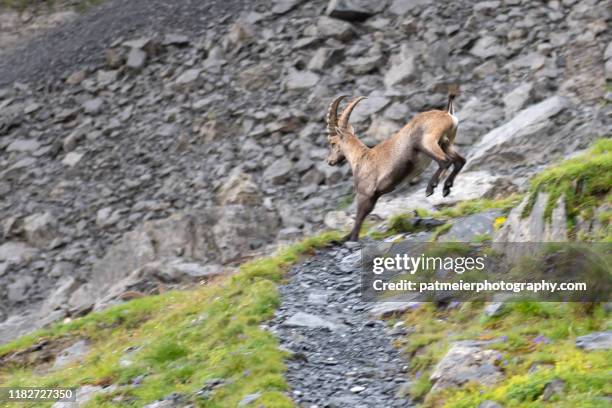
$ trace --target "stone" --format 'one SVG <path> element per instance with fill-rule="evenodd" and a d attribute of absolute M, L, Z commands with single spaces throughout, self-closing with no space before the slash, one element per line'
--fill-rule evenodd
<path fill-rule="evenodd" d="M 40 148 L 40 143 L 33 139 L 16 139 L 7 146 L 6 149 L 7 152 L 34 152 Z"/>
<path fill-rule="evenodd" d="M 23 262 L 31 260 L 38 251 L 34 248 L 22 242 L 10 241 L 0 244 L 0 261 L 7 261 L 11 263 L 19 264 Z"/>
<path fill-rule="evenodd" d="M 388 9 L 391 13 L 401 16 L 404 16 L 410 12 L 423 6 L 429 3 L 432 0 L 392 0 L 392 1 Z"/>
<path fill-rule="evenodd" d="M 252 176 L 241 171 L 239 171 L 232 174 L 229 178 L 221 187 L 219 193 L 219 198 L 222 205 L 231 204 L 260 205 L 263 201 L 263 194 L 253 180 Z"/>
<path fill-rule="evenodd" d="M 503 408 L 501 405 L 496 402 L 488 400 L 480 403 L 477 408 Z"/>
<path fill-rule="evenodd" d="M 346 22 L 336 19 L 324 16 L 318 18 L 317 23 L 317 30 L 320 36 L 325 37 L 332 37 L 342 41 L 347 41 L 354 36 L 354 32 L 353 27 L 350 23 Z"/>
<path fill-rule="evenodd" d="M 244 21 L 239 20 L 231 26 L 228 35 L 228 40 L 235 45 L 240 46 L 244 46 L 249 44 L 255 41 L 254 28 L 248 24 Z"/>
<path fill-rule="evenodd" d="M 533 83 L 524 83 L 513 90 L 503 97 L 503 101 L 505 106 L 506 116 L 509 117 L 526 106 L 530 101 L 532 96 L 533 88 Z"/>
<path fill-rule="evenodd" d="M 435 367 L 430 377 L 430 381 L 434 384 L 431 390 L 438 391 L 450 387 L 459 387 L 468 382 L 473 382 L 488 386 L 492 386 L 503 378 L 502 372 L 495 364 L 501 357 L 500 351 L 485 349 L 482 346 L 486 343 L 467 340 L 454 343 L 446 354 Z"/>
<path fill-rule="evenodd" d="M 283 324 L 288 327 L 296 327 L 316 329 L 326 329 L 332 331 L 338 330 L 341 327 L 337 324 L 316 315 L 302 312 L 298 312 L 285 321 Z"/>
<path fill-rule="evenodd" d="M 171 45 L 176 46 L 185 46 L 189 45 L 190 41 L 188 37 L 185 35 L 178 34 L 174 34 L 170 33 L 165 35 L 163 41 L 162 40 L 162 45 L 167 46 Z"/>
<path fill-rule="evenodd" d="M 83 158 L 84 154 L 76 152 L 68 152 L 62 161 L 63 164 L 67 166 L 72 167 L 76 166 L 81 160 Z"/>
<path fill-rule="evenodd" d="M 180 75 L 176 79 L 175 83 L 181 85 L 185 85 L 190 84 L 194 82 L 199 78 L 201 71 L 200 69 L 195 68 L 193 69 L 189 69 L 185 71 Z"/>
<path fill-rule="evenodd" d="M 210 264 L 204 265 L 194 262 L 187 262 L 181 259 L 171 259 L 169 260 L 159 261 L 150 263 L 144 266 L 143 274 L 146 276 L 153 276 L 166 283 L 178 283 L 195 282 L 222 274 L 225 269 L 218 265 Z"/>
<path fill-rule="evenodd" d="M 262 394 L 258 392 L 259 393 L 255 393 L 247 395 L 242 399 L 238 402 L 238 407 L 245 407 L 254 402 L 262 396 Z"/>
<path fill-rule="evenodd" d="M 57 237 L 57 221 L 50 212 L 33 214 L 25 218 L 23 222 L 23 228 L 27 242 L 38 247 L 46 247 L 51 241 Z"/>
<path fill-rule="evenodd" d="M 496 317 L 502 315 L 505 310 L 505 303 L 503 302 L 490 302 L 485 305 L 484 310 L 484 314 L 488 317 Z"/>
<path fill-rule="evenodd" d="M 565 385 L 566 385 L 565 381 L 558 379 L 554 379 L 546 384 L 543 391 L 542 396 L 542 401 L 550 401 L 553 397 L 563 393 L 565 389 Z"/>
<path fill-rule="evenodd" d="M 467 163 L 464 170 L 473 170 L 479 168 L 493 168 L 498 169 L 511 163 L 514 165 L 531 159 L 532 154 L 541 153 L 552 143 L 552 137 L 546 137 L 546 129 L 552 126 L 550 119 L 570 106 L 569 100 L 559 96 L 553 96 L 539 103 L 524 109 L 508 122 L 494 129 L 485 135 L 481 139 L 472 149 L 467 158 Z M 515 147 L 528 138 L 529 143 L 524 145 L 518 156 Z"/>
<path fill-rule="evenodd" d="M 34 282 L 34 279 L 30 276 L 21 276 L 14 282 L 8 285 L 7 286 L 7 296 L 8 300 L 14 303 L 21 302 L 27 299 L 27 293 L 30 288 Z"/>
<path fill-rule="evenodd" d="M 85 385 L 78 388 L 76 392 L 76 402 L 57 402 L 53 404 L 51 408 L 70 408 L 85 406 L 96 394 L 110 392 L 114 390 L 113 386 L 105 388 L 99 386 Z"/>
<path fill-rule="evenodd" d="M 514 259 L 524 255 L 525 246 L 520 246 L 504 245 L 504 243 L 525 242 L 560 242 L 567 241 L 567 232 L 565 212 L 565 202 L 561 196 L 555 207 L 550 223 L 545 221 L 544 216 L 548 200 L 548 194 L 540 191 L 537 196 L 534 204 L 528 216 L 523 217 L 523 210 L 528 203 L 528 198 L 526 198 L 508 214 L 507 218 L 502 227 L 493 235 L 493 241 L 497 243 L 497 248 L 505 248 L 505 252 L 509 259 Z M 534 251 L 538 248 L 534 245 L 533 249 Z M 512 250 L 521 252 L 512 252 Z"/>
<path fill-rule="evenodd" d="M 330 0 L 326 10 L 326 14 L 331 17 L 351 22 L 360 22 L 364 21 L 373 15 L 377 10 L 373 7 L 371 2 L 366 0 Z"/>
<path fill-rule="evenodd" d="M 484 171 L 476 171 L 474 172 L 461 172 L 457 177 L 453 188 L 449 196 L 443 197 L 439 186 L 432 196 L 426 197 L 424 192 L 425 190 L 425 184 L 421 184 L 415 187 L 409 194 L 397 197 L 384 196 L 380 199 L 371 214 L 386 219 L 393 215 L 403 213 L 408 213 L 416 209 L 434 210 L 436 206 L 444 205 L 448 205 L 459 202 L 487 196 L 494 190 L 500 177 L 492 175 L 491 173 Z"/>
<path fill-rule="evenodd" d="M 292 70 L 287 76 L 284 81 L 284 88 L 288 90 L 301 90 L 310 89 L 314 87 L 319 83 L 320 79 L 319 75 L 313 72 L 309 71 L 302 71 Z"/>
<path fill-rule="evenodd" d="M 344 57 L 343 51 L 339 49 L 326 47 L 320 47 L 314 54 L 310 60 L 308 64 L 308 69 L 311 70 L 320 71 L 334 66 L 342 61 Z"/>
<path fill-rule="evenodd" d="M 422 302 L 410 301 L 388 301 L 383 302 L 377 302 L 370 310 L 370 314 L 378 318 L 387 318 L 401 315 L 410 310 L 416 309 L 421 306 Z"/>
<path fill-rule="evenodd" d="M 54 310 L 59 309 L 66 306 L 71 295 L 74 290 L 76 290 L 79 285 L 75 278 L 71 276 L 63 276 L 57 284 L 55 290 L 48 296 L 42 309 L 44 311 Z"/>
<path fill-rule="evenodd" d="M 82 105 L 83 109 L 85 113 L 92 115 L 96 115 L 100 113 L 102 109 L 103 104 L 103 100 L 100 98 L 95 98 L 85 101 Z"/>
<path fill-rule="evenodd" d="M 274 4 L 271 11 L 275 14 L 284 14 L 292 10 L 302 2 L 299 0 L 274 0 Z"/>
<path fill-rule="evenodd" d="M 576 338 L 576 347 L 589 351 L 594 350 L 608 350 L 612 349 L 612 331 L 607 331 L 605 332 L 597 332 L 582 336 Z"/>
<path fill-rule="evenodd" d="M 129 68 L 136 71 L 142 70 L 145 67 L 147 59 L 147 53 L 141 49 L 137 48 L 131 48 L 127 56 L 126 65 Z"/>
<path fill-rule="evenodd" d="M 345 211 L 330 211 L 325 214 L 324 221 L 325 226 L 333 230 L 345 230 L 351 228 L 354 222 L 353 218 L 348 215 Z"/>
<path fill-rule="evenodd" d="M 101 228 L 105 228 L 115 224 L 120 218 L 120 212 L 113 212 L 112 207 L 104 207 L 97 211 L 96 216 L 96 225 Z"/>
<path fill-rule="evenodd" d="M 73 292 L 68 300 L 67 307 L 70 312 L 71 316 L 79 316 L 87 313 L 91 311 L 94 307 L 95 299 L 93 296 L 94 292 L 91 285 L 89 283 L 80 286 Z"/>
<path fill-rule="evenodd" d="M 86 72 L 83 70 L 79 70 L 71 74 L 66 78 L 66 82 L 67 84 L 75 86 L 81 84 L 86 77 Z"/>
<path fill-rule="evenodd" d="M 503 56 L 505 53 L 505 49 L 500 43 L 497 37 L 488 35 L 478 39 L 474 45 L 470 50 L 471 54 L 480 58 L 485 59 L 490 57 L 499 56 Z"/>
<path fill-rule="evenodd" d="M 53 365 L 53 369 L 56 370 L 61 369 L 69 365 L 77 362 L 82 361 L 86 354 L 89 352 L 90 348 L 86 340 L 80 340 L 58 353 L 55 360 Z"/>
<path fill-rule="evenodd" d="M 293 171 L 293 163 L 288 158 L 282 158 L 274 162 L 264 171 L 263 175 L 263 179 L 273 184 L 282 184 L 289 180 Z"/>
<path fill-rule="evenodd" d="M 414 79 L 416 72 L 416 67 L 414 54 L 406 47 L 402 47 L 400 54 L 391 57 L 391 64 L 384 77 L 384 83 L 387 88 L 391 88 L 395 86 L 404 84 Z"/>
<path fill-rule="evenodd" d="M 470 215 L 453 220 L 450 230 L 438 238 L 438 241 L 443 242 L 472 242 L 476 237 L 488 235 L 492 237 L 494 230 L 493 225 L 495 220 L 503 214 L 498 210 L 490 210 Z"/>

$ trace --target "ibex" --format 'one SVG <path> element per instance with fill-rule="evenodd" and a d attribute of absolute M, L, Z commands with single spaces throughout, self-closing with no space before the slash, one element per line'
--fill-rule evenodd
<path fill-rule="evenodd" d="M 432 195 L 442 173 L 452 164 L 453 170 L 444 182 L 443 195 L 448 195 L 457 175 L 465 164 L 465 160 L 453 147 L 459 120 L 454 114 L 454 104 L 455 90 L 450 91 L 446 110 L 433 110 L 420 113 L 395 134 L 372 148 L 367 147 L 356 135 L 349 121 L 351 113 L 358 103 L 366 98 L 362 96 L 353 99 L 342 112 L 339 118 L 337 112 L 339 104 L 345 95 L 335 98 L 330 105 L 326 118 L 330 151 L 326 162 L 332 166 L 348 160 L 352 170 L 357 202 L 357 213 L 353 229 L 345 240 L 358 241 L 360 229 L 364 219 L 373 209 L 379 197 L 394 190 L 402 181 L 416 177 L 426 169 L 432 160 L 437 162 L 438 168 L 429 181 L 426 190 L 426 196 Z"/>

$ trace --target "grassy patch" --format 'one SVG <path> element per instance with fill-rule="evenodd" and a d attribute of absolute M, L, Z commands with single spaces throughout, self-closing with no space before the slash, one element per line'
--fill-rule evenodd
<path fill-rule="evenodd" d="M 569 159 L 549 168 L 533 178 L 529 192 L 529 200 L 522 214 L 526 218 L 531 212 L 539 192 L 545 192 L 549 194 L 545 210 L 545 219 L 549 221 L 557 201 L 561 196 L 565 197 L 566 210 L 570 229 L 575 225 L 578 216 L 588 220 L 592 217 L 594 209 L 605 202 L 612 203 L 610 192 L 612 185 L 612 139 L 600 139 L 594 143 L 587 152 L 577 157 Z"/>
<path fill-rule="evenodd" d="M 497 401 L 505 407 L 604 407 L 605 397 L 612 393 L 612 385 L 609 381 L 609 374 L 612 367 L 612 351 L 582 351 L 575 346 L 575 337 L 599 330 L 609 330 L 612 326 L 610 315 L 601 305 L 596 305 L 587 313 L 582 304 L 566 303 L 520 302 L 507 304 L 504 315 L 489 318 L 483 314 L 483 303 L 471 302 L 452 310 L 438 310 L 431 302 L 404 315 L 406 326 L 414 328 L 414 333 L 403 339 L 402 347 L 410 358 L 412 375 L 416 378 L 412 391 L 414 397 L 421 397 L 423 407 L 472 408 L 487 400 Z M 501 351 L 500 367 L 505 375 L 504 380 L 493 387 L 482 387 L 470 383 L 459 389 L 451 389 L 428 394 L 431 385 L 428 379 L 434 366 L 439 362 L 453 341 L 466 339 L 503 339 L 489 347 Z M 555 379 L 565 381 L 565 392 L 547 401 L 543 400 L 542 395 L 545 385 Z"/>
<path fill-rule="evenodd" d="M 280 251 L 275 256 L 252 261 L 243 265 L 238 273 L 201 288 L 138 299 L 80 319 L 32 334 L 0 347 L 0 358 L 5 358 L 43 341 L 68 343 L 84 337 L 92 344 L 83 364 L 76 363 L 59 370 L 51 370 L 48 364 L 30 365 L 24 361 L 0 366 L 0 386 L 70 386 L 112 384 L 119 385 L 115 391 L 97 395 L 87 407 L 141 406 L 176 392 L 186 395 L 198 407 L 235 407 L 247 394 L 262 393 L 256 403 L 271 407 L 292 407 L 292 402 L 285 392 L 287 387 L 283 375 L 285 354 L 279 350 L 275 337 L 258 326 L 271 317 L 279 303 L 277 284 L 282 278 L 284 271 L 301 256 L 338 238 L 337 233 L 327 233 L 303 241 Z M 206 384 L 216 384 L 198 397 L 195 393 L 206 388 Z M 38 403 L 30 406 L 43 406 Z"/>

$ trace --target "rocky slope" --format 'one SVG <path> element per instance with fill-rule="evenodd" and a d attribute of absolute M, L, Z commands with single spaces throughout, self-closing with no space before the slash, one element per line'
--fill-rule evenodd
<path fill-rule="evenodd" d="M 361 13 L 343 13 L 338 4 L 331 17 L 324 15 L 328 2 L 283 0 L 257 3 L 184 1 L 170 7 L 164 2 L 112 1 L 21 47 L 4 53 L 0 65 L 0 205 L 0 322 L 1 341 L 63 317 L 75 316 L 117 301 L 128 293 L 156 293 L 160 288 L 204 280 L 273 243 L 293 239 L 322 227 L 326 211 L 335 209 L 351 192 L 348 169 L 325 166 L 326 143 L 323 120 L 328 101 L 338 93 L 369 95 L 369 100 L 356 110 L 353 121 L 361 136 L 371 144 L 386 137 L 418 112 L 443 105 L 447 83 L 461 83 L 459 147 L 469 158 L 451 197 L 423 199 L 421 185 L 380 203 L 375 213 L 383 217 L 415 206 L 432 207 L 486 195 L 495 196 L 526 187 L 526 178 L 551 161 L 587 146 L 588 142 L 610 130 L 610 95 L 604 82 L 611 76 L 610 13 L 607 1 L 533 3 L 528 1 L 449 2 L 392 0 L 352 7 Z M 326 222 L 333 227 L 347 217 L 337 213 Z"/>

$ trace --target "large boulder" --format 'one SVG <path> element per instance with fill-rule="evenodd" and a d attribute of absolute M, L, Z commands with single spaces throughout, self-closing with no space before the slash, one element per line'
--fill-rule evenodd
<path fill-rule="evenodd" d="M 500 351 L 485 349 L 486 342 L 466 340 L 454 343 L 441 361 L 438 363 L 430 377 L 433 384 L 432 390 L 439 390 L 450 387 L 459 387 L 469 382 L 473 382 L 488 386 L 493 385 L 502 379 L 503 375 L 496 363 L 501 357 Z"/>
<path fill-rule="evenodd" d="M 552 121 L 553 117 L 557 115 L 570 106 L 570 102 L 565 98 L 558 96 L 553 96 L 520 112 L 510 121 L 484 135 L 480 141 L 472 148 L 467 160 L 465 170 L 486 169 L 496 170 L 503 169 L 511 169 L 519 164 L 529 165 L 540 161 L 545 162 L 550 161 L 549 150 L 550 145 L 559 141 L 559 134 Z"/>

